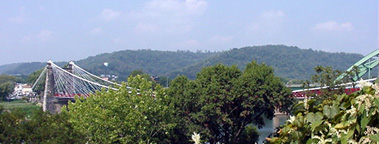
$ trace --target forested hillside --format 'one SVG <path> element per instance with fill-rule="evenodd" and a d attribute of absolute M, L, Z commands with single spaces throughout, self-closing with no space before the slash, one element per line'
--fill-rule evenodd
<path fill-rule="evenodd" d="M 88 71 L 98 75 L 102 74 L 117 75 L 120 81 L 126 80 L 126 77 L 134 70 L 141 70 L 150 75 L 175 77 L 178 75 L 185 75 L 192 79 L 196 78 L 196 74 L 204 67 L 214 65 L 218 63 L 222 63 L 226 65 L 237 65 L 241 70 L 248 63 L 254 60 L 260 63 L 265 63 L 274 68 L 276 75 L 284 78 L 293 79 L 298 79 L 302 80 L 310 78 L 314 73 L 313 68 L 318 65 L 327 66 L 332 66 L 334 69 L 345 70 L 364 56 L 359 54 L 339 53 L 332 53 L 308 49 L 301 49 L 297 47 L 281 45 L 268 45 L 264 46 L 255 46 L 251 47 L 235 48 L 227 51 L 217 52 L 166 51 L 148 50 L 126 50 L 109 53 L 101 54 L 77 61 L 75 63 Z M 33 63 L 20 63 L 0 66 L 0 73 L 9 74 L 29 74 L 45 66 L 45 63 L 39 62 Z M 58 65 L 63 65 L 66 63 L 62 62 Z"/>
<path fill-rule="evenodd" d="M 96 74 L 105 74 L 118 75 L 120 80 L 126 80 L 130 73 L 135 70 L 141 70 L 146 73 L 151 75 L 160 76 L 165 76 L 172 71 L 186 67 L 209 57 L 213 56 L 214 53 L 193 52 L 187 51 L 175 51 L 177 52 L 169 51 L 143 50 L 125 50 L 111 53 L 103 54 L 77 61 L 76 64 L 89 71 Z M 104 63 L 108 63 L 107 67 Z"/>
<path fill-rule="evenodd" d="M 324 66 L 330 66 L 336 69 L 341 70 L 345 70 L 356 62 L 364 56 L 359 54 L 339 53 L 332 53 L 307 49 L 301 49 L 297 47 L 292 47 L 281 45 L 269 45 L 265 46 L 244 47 L 239 49 L 235 48 L 231 50 L 220 53 L 216 56 L 206 59 L 191 66 L 172 73 L 170 75 L 175 75 L 179 74 L 188 76 L 192 79 L 195 78 L 197 72 L 203 67 L 214 65 L 218 63 L 222 63 L 228 65 L 237 65 L 241 69 L 243 69 L 245 65 L 253 60 L 257 61 L 259 63 L 265 63 L 269 65 L 274 68 L 276 75 L 286 78 L 291 79 L 298 79 L 302 80 L 309 79 L 314 73 L 313 68 L 319 65 Z"/>
<path fill-rule="evenodd" d="M 0 74 L 18 75 L 28 75 L 32 73 L 37 70 L 41 69 L 46 66 L 46 62 L 27 62 L 23 63 L 19 63 L 3 65 L 0 66 Z M 56 64 L 60 66 L 63 66 L 68 63 L 66 62 L 55 62 Z"/>

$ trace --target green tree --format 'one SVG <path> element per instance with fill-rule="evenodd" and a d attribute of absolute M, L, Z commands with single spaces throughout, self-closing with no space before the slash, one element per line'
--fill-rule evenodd
<path fill-rule="evenodd" d="M 314 69 L 316 72 L 316 74 L 312 76 L 312 81 L 316 83 L 319 83 L 321 87 L 327 86 L 331 89 L 336 88 L 334 87 L 342 82 L 343 81 L 338 81 L 336 82 L 335 80 L 338 76 L 342 74 L 342 72 L 338 70 L 333 70 L 333 68 L 331 67 L 316 66 Z"/>
<path fill-rule="evenodd" d="M 135 70 L 131 72 L 129 76 L 129 77 L 133 76 L 131 77 L 135 77 L 135 76 L 144 74 L 145 73 L 141 70 Z"/>
<path fill-rule="evenodd" d="M 34 84 L 42 72 L 44 68 L 42 69 L 40 69 L 34 72 L 27 77 L 26 82 L 30 84 Z"/>
<path fill-rule="evenodd" d="M 160 84 L 161 86 L 168 87 L 172 80 L 173 79 L 168 78 L 170 77 L 162 76 L 158 76 L 155 80 L 157 84 Z"/>
<path fill-rule="evenodd" d="M 263 117 L 273 118 L 274 114 L 276 108 L 287 112 L 292 103 L 291 94 L 289 90 L 281 83 L 279 78 L 275 76 L 272 68 L 264 64 L 260 65 L 253 61 L 247 65 L 243 73 L 235 66 L 228 67 L 221 64 L 205 68 L 199 73 L 194 81 L 190 81 L 184 77 L 179 77 L 174 80 L 169 88 L 168 93 L 172 98 L 177 109 L 176 118 L 181 120 L 178 124 L 185 130 L 175 132 L 185 132 L 181 135 L 189 135 L 194 132 L 200 132 L 205 139 L 211 143 L 221 142 L 222 143 L 236 143 L 248 141 L 246 134 L 251 132 L 251 128 L 246 129 L 249 125 L 254 124 L 261 128 L 264 124 Z"/>
<path fill-rule="evenodd" d="M 25 123 L 25 127 L 27 131 L 27 135 L 24 143 L 65 143 L 69 144 L 80 143 L 84 143 L 88 141 L 84 137 L 86 136 L 82 133 L 74 128 L 72 123 L 69 120 L 69 116 L 65 113 L 56 114 L 52 114 L 47 112 L 44 112 L 40 109 L 33 113 L 31 117 L 27 118 Z"/>
<path fill-rule="evenodd" d="M 15 82 L 16 81 L 16 77 L 8 75 L 2 74 L 0 76 L 0 85 L 2 83 L 11 82 Z"/>
<path fill-rule="evenodd" d="M 2 74 L 4 75 L 0 75 L 0 100 L 5 100 L 7 96 L 13 92 L 14 90 L 14 86 L 16 79 L 16 77 L 7 75 Z"/>
<path fill-rule="evenodd" d="M 251 144 L 256 143 L 259 139 L 259 134 L 258 130 L 255 126 L 251 125 L 247 125 L 249 126 L 246 126 L 245 130 L 242 132 L 241 137 L 239 141 L 236 143 L 245 144 Z"/>
<path fill-rule="evenodd" d="M 70 120 L 74 125 L 76 129 L 86 134 L 87 138 L 90 143 L 165 143 L 169 142 L 168 136 L 171 135 L 170 131 L 175 126 L 175 122 L 172 117 L 175 112 L 172 105 L 170 105 L 169 97 L 165 94 L 164 90 L 161 86 L 157 86 L 153 92 L 151 82 L 144 79 L 139 75 L 136 76 L 128 78 L 128 86 L 133 88 L 131 89 L 127 89 L 124 83 L 122 87 L 118 87 L 119 91 L 111 90 L 98 92 L 86 98 L 75 98 L 75 103 L 69 103 L 68 106 L 69 111 L 63 111 L 69 115 L 70 115 Z"/>
<path fill-rule="evenodd" d="M 130 77 L 134 77 L 138 75 L 144 79 L 152 83 L 152 87 L 155 88 L 157 84 L 151 77 L 150 75 L 145 73 L 141 70 L 135 70 L 128 76 Z"/>
<path fill-rule="evenodd" d="M 314 97 L 319 100 L 317 101 L 319 102 L 323 101 L 325 99 L 333 99 L 332 95 L 336 94 L 340 94 L 344 93 L 344 91 L 345 87 L 340 85 L 345 81 L 343 80 L 336 81 L 336 78 L 342 74 L 344 73 L 338 70 L 333 70 L 333 68 L 331 67 L 316 66 L 314 69 L 316 72 L 316 74 L 312 76 L 312 80 L 311 82 L 307 82 L 309 87 L 309 83 L 312 83 L 317 85 L 320 87 L 325 87 L 321 89 L 320 88 L 320 93 L 309 93 L 310 96 Z"/>
<path fill-rule="evenodd" d="M 64 114 L 51 114 L 44 112 L 40 109 L 33 110 L 31 115 L 27 115 L 25 112 L 20 109 L 6 110 L 0 107 L 0 143 L 85 143 L 87 139 L 83 139 L 84 135 L 72 128 L 72 124 L 68 120 L 68 115 Z"/>
<path fill-rule="evenodd" d="M 344 82 L 353 82 L 353 86 L 355 89 L 356 84 L 354 83 L 358 81 L 358 79 L 355 79 L 356 76 L 357 78 L 360 72 L 359 68 L 357 66 L 353 66 L 352 70 L 351 71 L 347 71 L 345 72 L 346 76 L 344 79 L 341 80 Z"/>
<path fill-rule="evenodd" d="M 5 100 L 9 94 L 10 95 L 14 90 L 14 84 L 16 83 L 12 82 L 4 82 L 6 83 L 1 83 L 0 86 L 0 100 Z"/>

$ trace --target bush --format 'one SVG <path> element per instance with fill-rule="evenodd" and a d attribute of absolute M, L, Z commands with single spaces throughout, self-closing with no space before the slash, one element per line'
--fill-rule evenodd
<path fill-rule="evenodd" d="M 379 85 L 360 84 L 364 86 L 361 91 L 348 95 L 344 94 L 340 95 L 334 95 L 335 99 L 334 100 L 326 99 L 320 104 L 316 105 L 314 99 L 301 101 L 296 105 L 294 107 L 295 112 L 294 113 L 278 133 L 280 133 L 275 137 L 271 138 L 270 143 L 347 143 L 379 143 Z"/>

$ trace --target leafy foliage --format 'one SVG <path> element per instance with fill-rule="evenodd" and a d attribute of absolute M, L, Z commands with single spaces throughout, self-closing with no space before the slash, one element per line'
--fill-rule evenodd
<path fill-rule="evenodd" d="M 74 125 L 76 129 L 86 134 L 86 137 L 90 143 L 167 143 L 169 133 L 175 125 L 175 121 L 172 117 L 175 112 L 173 106 L 169 102 L 169 97 L 165 94 L 164 90 L 160 85 L 156 86 L 154 91 L 150 88 L 152 88 L 151 82 L 144 79 L 139 75 L 135 77 L 130 77 L 128 80 L 128 86 L 133 87 L 133 89 L 127 89 L 125 84 L 117 91 L 111 90 L 98 92 L 85 99 L 83 98 L 75 98 L 76 103 L 69 103 L 68 107 L 69 111 L 65 111 L 70 115 L 70 120 Z"/>
<path fill-rule="evenodd" d="M 6 83 L 1 83 L 0 86 L 0 100 L 5 100 L 9 94 L 11 94 L 14 90 L 14 82 L 4 82 Z"/>
<path fill-rule="evenodd" d="M 41 107 L 31 103 L 29 103 L 24 100 L 12 100 L 10 101 L 4 101 L 0 102 L 0 107 L 3 107 L 5 111 L 12 111 L 16 110 L 26 114 L 27 115 L 32 115 L 36 110 L 40 110 Z"/>
<path fill-rule="evenodd" d="M 152 83 L 152 87 L 155 88 L 156 85 L 159 84 L 162 86 L 167 86 L 168 88 L 168 84 L 169 84 L 171 80 L 167 77 L 163 76 L 151 76 L 145 73 L 141 70 L 134 70 L 134 72 L 133 70 L 129 76 L 129 77 L 133 76 L 132 77 L 139 75 L 143 78 L 147 80 Z"/>
<path fill-rule="evenodd" d="M 333 68 L 331 67 L 316 66 L 314 69 L 316 73 L 316 74 L 312 76 L 312 80 L 311 83 L 316 84 L 318 84 L 319 87 L 326 87 L 323 89 L 321 89 L 319 94 L 309 94 L 309 96 L 313 97 L 318 101 L 316 102 L 321 102 L 326 99 L 334 99 L 333 95 L 338 94 L 343 94 L 345 89 L 345 87 L 343 86 L 341 86 L 341 84 L 349 81 L 345 81 L 341 80 L 336 81 L 336 78 L 342 74 L 342 72 L 338 70 L 333 70 Z"/>
<path fill-rule="evenodd" d="M 254 133 L 250 124 L 255 124 L 259 127 L 264 125 L 263 117 L 272 118 L 276 107 L 284 111 L 292 104 L 290 96 L 290 91 L 281 83 L 279 78 L 274 76 L 273 69 L 264 64 L 260 65 L 255 62 L 251 62 L 246 67 L 242 73 L 235 65 L 230 67 L 220 64 L 205 68 L 198 74 L 196 79 L 192 81 L 185 77 L 181 76 L 173 80 L 168 90 L 168 94 L 173 97 L 172 99 L 177 109 L 176 117 L 179 125 L 175 132 L 187 137 L 194 132 L 200 132 L 205 139 L 211 143 L 221 142 L 222 143 L 234 143 L 251 142 Z"/>
<path fill-rule="evenodd" d="M 32 115 L 26 115 L 26 113 L 18 109 L 15 109 L 11 111 L 7 111 L 0 107 L 0 143 L 86 143 L 85 139 L 82 139 L 83 135 L 77 131 L 73 129 L 72 125 L 68 121 L 68 115 L 62 114 L 56 114 L 54 115 L 44 112 L 40 109 L 33 110 Z"/>
<path fill-rule="evenodd" d="M 12 76 L 4 75 L 5 74 L 1 75 L 0 76 L 0 100 L 5 100 L 7 96 L 13 92 L 14 90 L 14 84 L 16 80 L 16 77 Z"/>
<path fill-rule="evenodd" d="M 27 77 L 26 82 L 30 84 L 36 83 L 35 82 L 38 78 L 43 70 L 43 67 L 42 69 L 35 71 Z"/>
<path fill-rule="evenodd" d="M 314 99 L 309 100 L 307 99 L 298 103 L 294 108 L 295 108 L 294 116 L 291 117 L 279 132 L 278 136 L 270 139 L 270 143 L 347 143 L 379 143 L 379 94 L 378 96 L 379 89 L 379 85 L 361 84 L 365 87 L 361 91 L 348 95 L 345 94 L 337 95 L 335 100 L 326 99 L 322 103 L 317 105 Z"/>

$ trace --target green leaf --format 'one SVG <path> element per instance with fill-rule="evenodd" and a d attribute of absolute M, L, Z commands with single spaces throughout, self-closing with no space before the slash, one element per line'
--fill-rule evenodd
<path fill-rule="evenodd" d="M 344 111 L 340 111 L 337 115 L 334 116 L 334 121 L 340 121 L 340 120 L 346 113 Z"/>
<path fill-rule="evenodd" d="M 323 114 L 330 119 L 334 117 L 339 111 L 338 107 L 334 105 L 334 106 L 325 105 L 323 108 Z"/>
<path fill-rule="evenodd" d="M 314 131 L 316 127 L 317 127 L 325 121 L 323 121 L 319 120 L 321 121 L 316 121 L 311 124 L 311 128 L 313 132 Z"/>
<path fill-rule="evenodd" d="M 307 140 L 306 144 L 312 144 L 313 142 L 311 138 Z"/>
<path fill-rule="evenodd" d="M 316 113 L 316 114 L 312 112 L 311 112 L 307 114 L 305 118 L 307 118 L 305 119 L 312 123 L 316 121 L 319 121 L 323 118 L 323 114 L 319 112 Z"/>
<path fill-rule="evenodd" d="M 344 129 L 348 127 L 348 125 L 346 121 L 336 124 L 334 128 L 337 129 Z"/>
<path fill-rule="evenodd" d="M 377 134 L 369 136 L 371 140 L 378 142 L 379 142 L 379 133 L 377 133 Z"/>
<path fill-rule="evenodd" d="M 350 138 L 351 137 L 352 137 L 354 133 L 354 130 L 350 130 L 346 135 L 349 140 Z"/>
<path fill-rule="evenodd" d="M 377 108 L 379 108 L 379 99 L 377 98 L 376 98 L 373 100 L 375 105 L 376 105 Z"/>
<path fill-rule="evenodd" d="M 362 114 L 365 109 L 365 105 L 364 102 L 361 106 L 360 108 L 359 106 L 359 113 Z"/>
<path fill-rule="evenodd" d="M 353 137 L 354 131 L 355 130 L 351 130 L 346 133 L 348 134 L 342 134 L 341 138 L 341 142 L 342 144 L 346 144 L 349 139 L 351 139 L 352 135 Z"/>
<path fill-rule="evenodd" d="M 348 139 L 346 135 L 344 134 L 342 134 L 341 139 L 341 143 L 343 144 L 347 144 Z"/>
<path fill-rule="evenodd" d="M 292 133 L 292 136 L 296 139 L 301 139 L 303 137 L 303 133 L 298 131 L 296 131 Z"/>
<path fill-rule="evenodd" d="M 308 100 L 307 104 L 308 104 L 310 108 L 312 108 L 316 101 L 315 99 L 310 99 L 312 100 Z"/>
<path fill-rule="evenodd" d="M 302 108 L 304 107 L 304 103 L 298 102 L 300 103 L 298 103 L 292 107 L 295 109 L 300 108 Z"/>
<path fill-rule="evenodd" d="M 371 118 L 369 117 L 367 117 L 363 115 L 360 117 L 362 117 L 360 123 L 361 123 L 361 127 L 362 131 L 365 131 L 366 127 L 369 122 Z"/>
<path fill-rule="evenodd" d="M 305 113 L 307 111 L 303 109 L 301 109 L 296 111 L 295 110 L 294 115 L 296 115 L 300 113 Z"/>
<path fill-rule="evenodd" d="M 359 134 L 361 131 L 359 126 L 361 125 L 357 124 L 356 123 L 356 128 L 354 129 L 356 129 Z"/>

